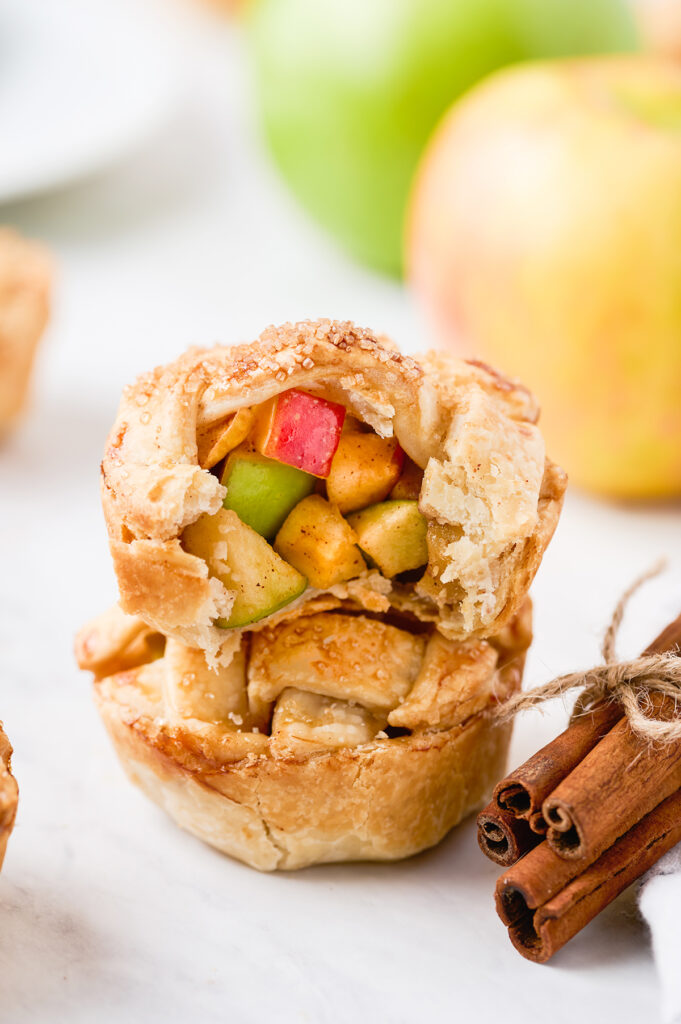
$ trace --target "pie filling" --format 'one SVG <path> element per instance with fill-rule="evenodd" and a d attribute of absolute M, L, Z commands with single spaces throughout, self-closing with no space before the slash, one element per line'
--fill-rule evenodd
<path fill-rule="evenodd" d="M 384 438 L 346 412 L 345 407 L 315 394 L 292 388 L 255 407 L 239 410 L 228 420 L 205 429 L 197 439 L 200 465 L 216 474 L 227 493 L 217 514 L 205 514 L 184 530 L 181 541 L 186 551 L 205 560 L 211 574 L 236 596 L 229 617 L 216 620 L 221 628 L 242 627 L 269 616 L 301 596 L 309 587 L 324 591 L 375 568 L 388 579 L 412 580 L 428 565 L 427 522 L 417 506 L 423 473 L 405 454 L 394 437 Z"/>

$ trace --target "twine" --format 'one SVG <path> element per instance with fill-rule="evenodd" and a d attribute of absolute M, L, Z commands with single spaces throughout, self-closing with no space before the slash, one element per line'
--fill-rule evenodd
<path fill-rule="evenodd" d="M 497 713 L 504 721 L 520 711 L 539 706 L 572 690 L 581 690 L 574 707 L 571 721 L 591 710 L 595 704 L 605 701 L 619 701 L 632 729 L 639 736 L 652 742 L 665 743 L 681 740 L 681 718 L 659 717 L 662 701 L 653 700 L 653 695 L 674 700 L 675 711 L 681 700 L 681 657 L 674 653 L 644 655 L 630 660 L 618 661 L 616 654 L 616 640 L 625 611 L 631 598 L 644 583 L 655 577 L 663 570 L 665 562 L 661 562 L 640 576 L 623 594 L 616 607 L 603 639 L 602 652 L 604 663 L 589 670 L 562 675 L 530 691 L 513 696 L 498 706 Z"/>

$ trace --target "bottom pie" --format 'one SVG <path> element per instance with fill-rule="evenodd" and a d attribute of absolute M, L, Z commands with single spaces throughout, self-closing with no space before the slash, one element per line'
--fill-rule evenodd
<path fill-rule="evenodd" d="M 95 701 L 128 776 L 180 825 L 222 851 L 260 870 L 294 869 L 321 862 L 395 859 L 412 855 L 437 843 L 454 825 L 483 802 L 493 783 L 503 775 L 512 726 L 496 724 L 488 711 L 520 686 L 524 656 L 531 637 L 529 601 L 498 638 L 455 643 L 406 615 L 387 619 L 362 614 L 348 604 L 304 615 L 236 637 L 233 650 L 216 672 L 207 666 L 202 653 L 152 632 L 139 620 L 115 608 L 83 629 L 77 641 L 78 662 L 95 673 Z"/>
<path fill-rule="evenodd" d="M 7 737 L 4 732 L 0 722 L 0 868 L 2 865 L 9 836 L 12 830 L 15 821 L 18 799 L 18 789 L 16 781 L 11 772 L 11 760 L 12 748 Z"/>

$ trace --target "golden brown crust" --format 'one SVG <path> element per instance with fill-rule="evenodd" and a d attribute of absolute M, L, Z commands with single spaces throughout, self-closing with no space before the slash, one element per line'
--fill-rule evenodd
<path fill-rule="evenodd" d="M 14 825 L 18 801 L 18 786 L 11 772 L 11 760 L 12 748 L 0 722 L 0 869 L 2 865 L 8 840 Z"/>
<path fill-rule="evenodd" d="M 253 345 L 190 351 L 174 363 L 143 376 L 125 392 L 102 464 L 103 503 L 123 607 L 159 631 L 205 650 L 212 660 L 231 639 L 213 622 L 229 608 L 231 596 L 219 581 L 208 577 L 206 562 L 181 550 L 180 532 L 202 514 L 219 510 L 225 492 L 216 477 L 199 466 L 196 434 L 240 408 L 257 404 L 288 388 L 320 389 L 384 436 L 395 434 L 409 457 L 426 472 L 419 505 L 429 520 L 428 540 L 430 559 L 427 574 L 408 594 L 373 573 L 364 578 L 360 604 L 368 609 L 367 599 L 388 606 L 412 602 L 411 612 L 424 621 L 434 621 L 449 638 L 489 637 L 517 612 L 557 522 L 565 484 L 564 475 L 545 458 L 543 441 L 535 425 L 537 407 L 527 390 L 480 365 L 433 353 L 418 361 L 401 355 L 383 339 L 348 322 L 320 321 L 269 327 Z M 298 604 L 319 598 L 319 593 L 310 587 Z M 277 618 L 299 613 L 295 604 Z"/>
<path fill-rule="evenodd" d="M 496 726 L 482 716 L 450 730 L 374 742 L 358 748 L 316 754 L 303 759 L 256 756 L 202 771 L 185 768 L 159 745 L 145 718 L 132 719 L 100 689 L 97 704 L 120 759 L 130 779 L 186 829 L 218 849 L 260 870 L 297 869 L 316 863 L 352 860 L 392 860 L 410 856 L 439 842 L 449 830 L 483 802 L 495 781 L 503 775 L 511 726 Z"/>
<path fill-rule="evenodd" d="M 52 270 L 51 259 L 42 247 L 27 241 L 12 230 L 1 228 L 0 233 L 0 431 L 14 420 L 24 405 L 36 347 L 47 323 Z"/>
<path fill-rule="evenodd" d="M 212 672 L 197 653 L 169 640 L 164 658 L 95 682 L 95 700 L 127 774 L 183 827 L 223 851 L 261 870 L 292 869 L 320 862 L 367 859 L 388 860 L 408 856 L 434 844 L 484 800 L 492 784 L 503 774 L 511 727 L 495 725 L 487 710 L 519 686 L 525 649 L 530 640 L 528 605 L 494 644 L 483 641 L 451 643 L 430 630 L 413 637 L 421 664 L 410 694 L 392 693 L 392 712 L 375 697 L 376 679 L 363 691 L 353 682 L 356 705 L 337 698 L 328 671 L 338 669 L 336 652 L 325 653 L 324 637 L 344 636 L 344 643 L 361 662 L 376 643 L 360 626 L 354 638 L 344 635 L 337 612 L 297 619 L 295 639 L 289 622 L 260 635 L 256 643 L 267 650 L 269 679 L 289 642 L 310 654 L 310 681 L 301 680 L 299 663 L 287 668 L 289 686 L 279 695 L 270 735 L 266 716 L 255 728 L 238 682 L 246 677 L 257 692 L 262 664 L 245 636 L 239 651 L 248 660 Z M 402 709 L 412 732 L 390 735 L 382 730 L 384 722 Z M 367 619 L 394 640 L 397 628 Z M 229 710 L 217 721 L 212 713 L 216 707 L 237 709 L 238 717 Z M 348 627 L 364 617 L 346 615 Z M 303 728 L 290 728 L 296 715 Z M 317 696 L 315 685 L 327 692 Z M 370 700 L 373 710 L 360 702 Z"/>

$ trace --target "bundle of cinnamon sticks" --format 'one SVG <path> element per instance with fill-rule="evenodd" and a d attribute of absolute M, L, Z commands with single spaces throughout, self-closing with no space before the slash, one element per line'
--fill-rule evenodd
<path fill-rule="evenodd" d="M 483 853 L 507 869 L 496 884 L 496 909 L 516 949 L 530 961 L 545 962 L 681 838 L 681 742 L 652 745 L 633 731 L 617 702 L 603 703 L 576 719 L 569 728 L 496 786 L 492 802 L 478 816 L 478 837 Z M 643 653 L 660 654 L 676 650 L 681 643 L 681 614 Z M 675 698 L 654 695 L 650 697 L 655 717 L 669 720 L 680 717 Z"/>

